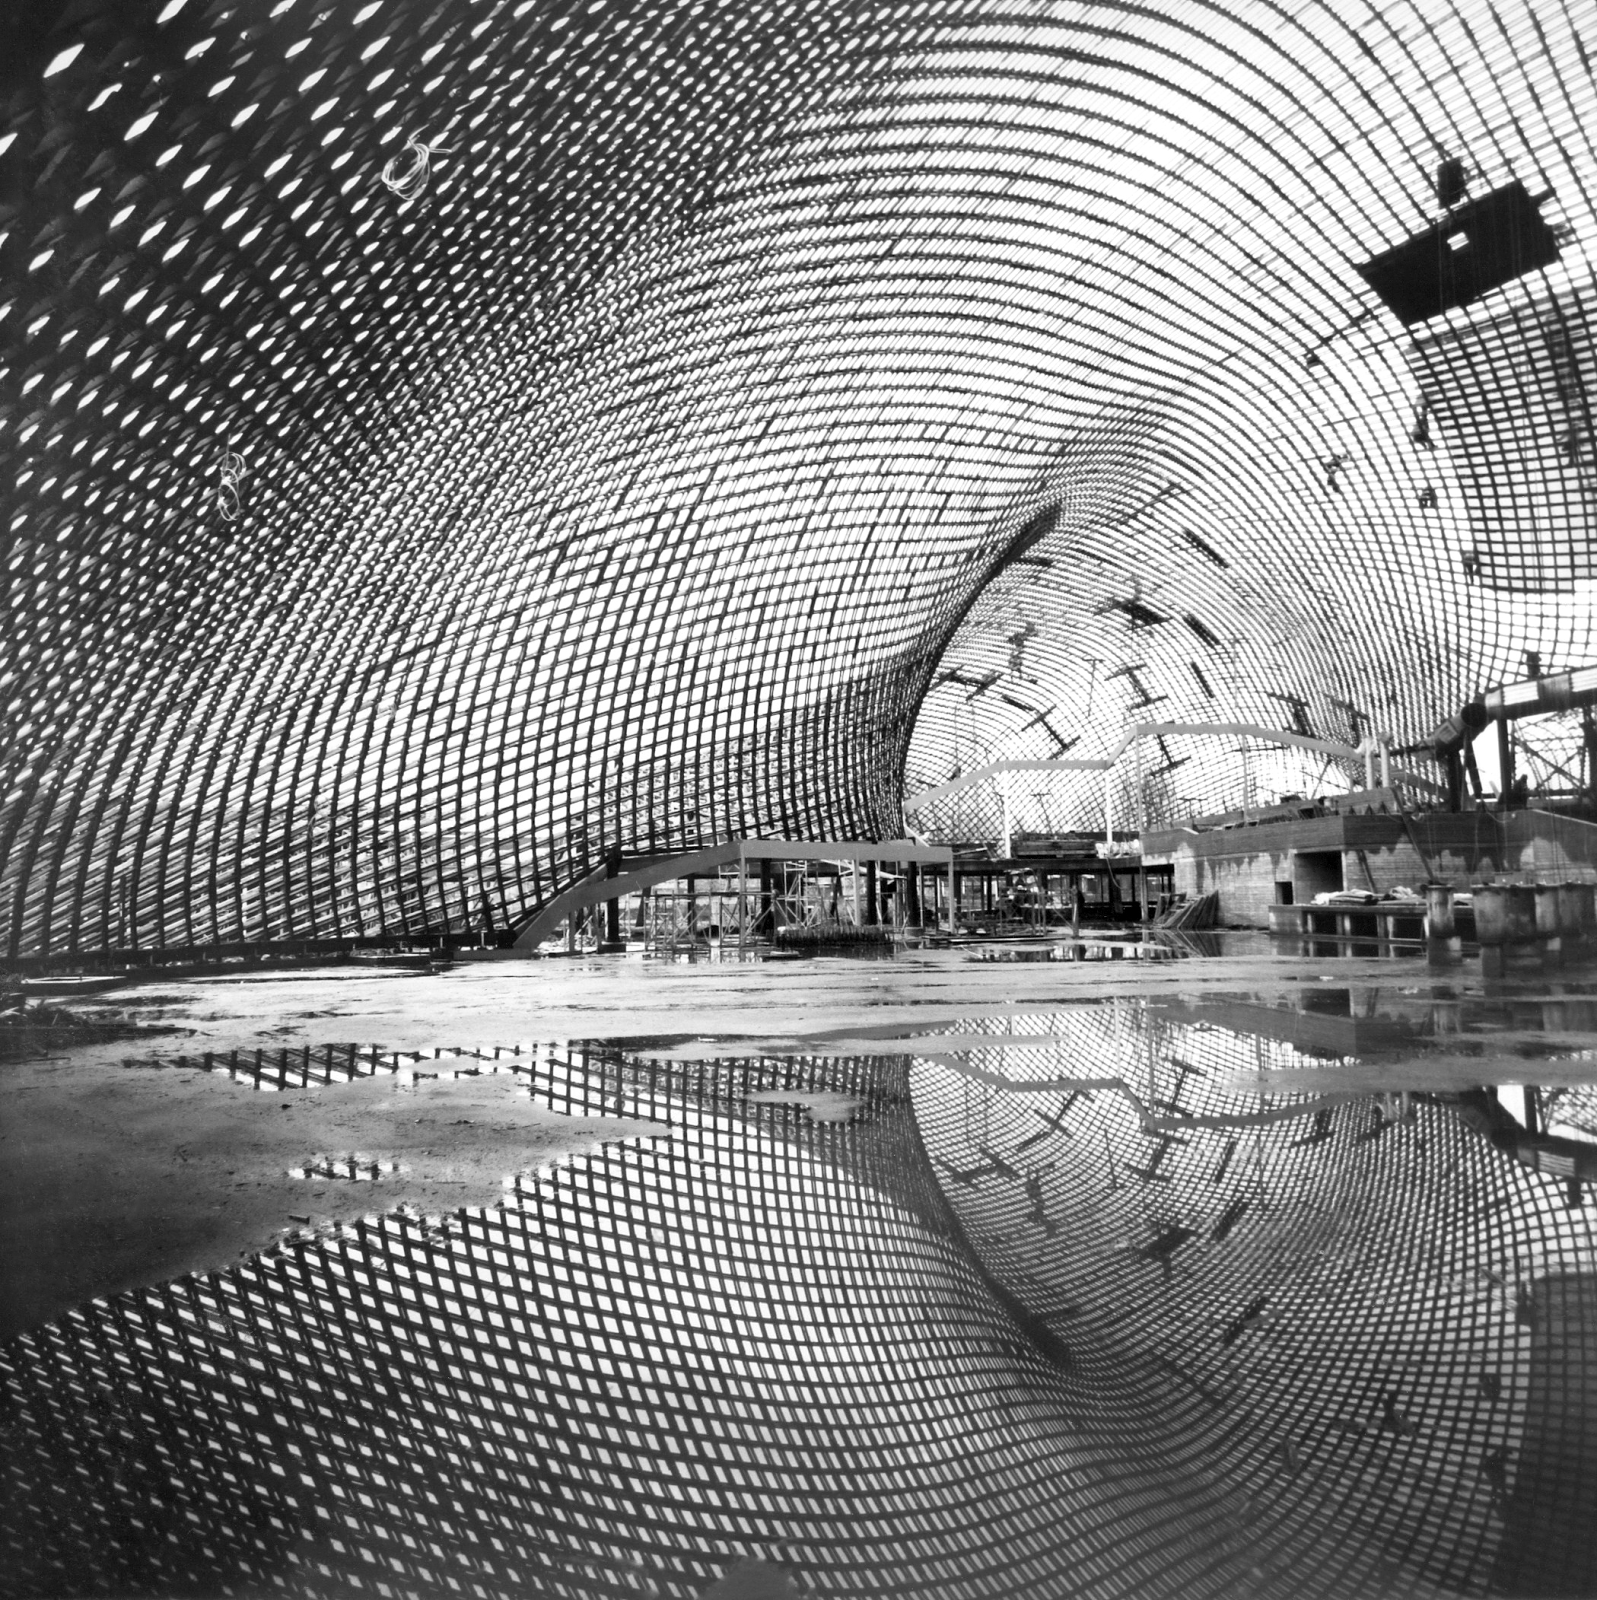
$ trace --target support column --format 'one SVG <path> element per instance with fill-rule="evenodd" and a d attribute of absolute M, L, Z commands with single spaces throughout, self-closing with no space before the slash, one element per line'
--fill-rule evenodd
<path fill-rule="evenodd" d="M 1135 879 L 1140 912 L 1140 921 L 1145 924 L 1149 919 L 1147 876 L 1144 858 L 1147 827 L 1146 806 L 1146 786 L 1143 773 L 1143 756 L 1142 741 L 1139 736 L 1134 743 L 1136 759 L 1136 808 L 1138 865 Z"/>
<path fill-rule="evenodd" d="M 1497 730 L 1501 791 L 1498 810 L 1506 812 L 1510 808 L 1512 792 L 1514 787 L 1514 761 L 1509 720 L 1505 712 L 1497 718 Z"/>
<path fill-rule="evenodd" d="M 949 907 L 948 930 L 951 935 L 958 932 L 958 880 L 953 862 L 951 862 L 949 868 Z"/>
<path fill-rule="evenodd" d="M 1463 756 L 1465 771 L 1469 779 L 1471 796 L 1477 802 L 1483 798 L 1483 788 L 1474 751 L 1473 740 L 1467 739 L 1463 747 Z"/>
<path fill-rule="evenodd" d="M 619 899 L 609 899 L 605 903 L 604 943 L 612 948 L 622 946 Z M 620 853 L 617 849 L 609 854 L 606 861 L 606 879 L 612 879 L 619 875 L 621 862 Z"/>
<path fill-rule="evenodd" d="M 755 933 L 761 937 L 774 938 L 775 930 L 775 912 L 772 885 L 773 877 L 771 860 L 762 857 L 760 864 L 760 910 L 755 926 Z"/>
<path fill-rule="evenodd" d="M 690 951 L 694 948 L 696 937 L 696 878 L 690 875 L 685 878 L 686 896 L 686 929 L 687 941 Z"/>
<path fill-rule="evenodd" d="M 868 925 L 877 926 L 881 923 L 877 861 L 873 858 L 866 863 L 866 916 Z"/>
<path fill-rule="evenodd" d="M 862 926 L 861 919 L 862 914 L 860 877 L 861 867 L 861 862 L 857 858 L 852 862 L 851 875 L 852 903 L 853 921 L 856 931 Z"/>
<path fill-rule="evenodd" d="M 1452 952 L 1455 943 L 1456 925 L 1453 888 L 1449 884 L 1431 883 L 1426 885 L 1426 908 L 1425 928 L 1429 959 L 1445 961 Z"/>

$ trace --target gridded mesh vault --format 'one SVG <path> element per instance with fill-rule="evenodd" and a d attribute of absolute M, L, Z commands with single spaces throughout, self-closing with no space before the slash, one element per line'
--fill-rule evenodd
<path fill-rule="evenodd" d="M 521 1176 L 502 1207 L 430 1222 L 392 1216 L 212 1275 L 88 1306 L 4 1350 L 7 1594 L 693 1595 L 743 1553 L 785 1564 L 806 1593 L 846 1596 L 1337 1596 L 1591 1592 L 1589 1422 L 1597 1360 L 1577 1312 L 1591 1285 L 1589 1221 L 1563 1208 L 1559 1186 L 1504 1157 L 1441 1105 L 1387 1121 L 1376 1101 L 1278 1097 L 1265 1108 L 1230 1079 L 1306 1061 L 1290 1048 L 1116 1006 L 1015 1018 L 1029 1045 L 1001 1039 L 946 1059 L 768 1060 L 685 1066 L 548 1047 L 483 1068 L 517 1072 L 545 1106 L 660 1119 L 673 1134 Z M 1182 1129 L 1145 1133 L 1123 1089 L 1026 1086 L 1060 1076 L 1122 1079 Z M 854 1120 L 820 1124 L 795 1105 L 751 1101 L 770 1090 L 850 1097 Z M 287 1051 L 258 1082 L 299 1082 L 300 1051 Z"/>
<path fill-rule="evenodd" d="M 743 833 L 894 834 L 901 793 L 992 755 L 1096 754 L 1130 715 L 1261 721 L 1333 735 L 1384 725 L 1404 744 L 1534 647 L 1548 668 L 1590 655 L 1593 42 L 1570 5 L 833 4 L 251 3 L 37 4 L 8 12 L 1 233 L 7 354 L 0 399 L 10 461 L 0 887 L 13 952 L 432 929 L 490 910 L 501 926 L 620 847 L 673 848 Z M 1519 178 L 1565 235 L 1558 262 L 1405 334 L 1352 269 L 1430 221 L 1441 154 L 1465 156 L 1476 192 Z M 1160 756 L 1174 803 L 1235 801 L 1235 753 L 1194 741 Z M 1059 783 L 1047 824 L 1080 821 L 1088 792 Z M 924 823 L 991 834 L 992 819 L 948 810 Z"/>

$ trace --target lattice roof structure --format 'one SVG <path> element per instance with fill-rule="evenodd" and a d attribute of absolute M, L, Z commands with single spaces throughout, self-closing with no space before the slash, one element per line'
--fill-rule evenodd
<path fill-rule="evenodd" d="M 1142 707 L 1176 720 L 1256 720 L 1339 737 L 1380 725 L 1403 746 L 1534 649 L 1550 668 L 1592 657 L 1594 37 L 1573 6 L 978 3 L 286 3 L 173 0 L 140 16 L 87 1 L 17 11 L 4 51 L 3 218 L 9 645 L 0 672 L 0 883 L 10 953 L 435 930 L 488 911 L 502 928 L 618 849 L 672 849 L 742 834 L 893 836 L 907 791 L 994 757 L 1101 752 Z M 1521 182 L 1558 238 L 1557 259 L 1412 327 L 1384 309 L 1356 268 L 1437 220 L 1437 164 L 1453 157 L 1472 196 Z M 1233 798 L 1235 750 L 1196 740 L 1165 752 L 1171 804 Z M 1054 784 L 1048 826 L 1069 825 L 1102 799 L 1088 782 Z M 975 797 L 920 819 L 936 833 L 993 832 Z M 1282 755 L 1261 783 L 1306 788 L 1317 764 Z"/>

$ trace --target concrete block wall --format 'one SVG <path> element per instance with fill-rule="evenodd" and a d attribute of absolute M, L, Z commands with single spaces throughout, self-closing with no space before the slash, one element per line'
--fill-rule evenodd
<path fill-rule="evenodd" d="M 1528 810 L 1502 818 L 1489 813 L 1435 814 L 1404 820 L 1395 816 L 1331 817 L 1203 834 L 1163 833 L 1149 840 L 1173 866 L 1175 890 L 1192 898 L 1218 890 L 1221 924 L 1267 928 L 1278 881 L 1295 880 L 1294 851 L 1340 850 L 1343 887 L 1383 893 L 1400 886 L 1417 889 L 1434 876 L 1461 889 L 1479 881 L 1507 877 L 1548 880 L 1570 878 L 1597 882 L 1597 825 Z"/>
<path fill-rule="evenodd" d="M 1597 881 L 1597 825 L 1567 817 L 1532 810 L 1510 815 L 1508 829 L 1508 851 L 1513 863 L 1507 870 L 1516 870 L 1544 881 L 1562 878 L 1588 882 Z"/>
<path fill-rule="evenodd" d="M 1268 927 L 1268 906 L 1274 902 L 1276 876 L 1290 876 L 1283 856 L 1267 851 L 1203 858 L 1184 852 L 1175 854 L 1175 884 L 1177 892 L 1185 892 L 1192 898 L 1218 890 L 1221 923 Z"/>

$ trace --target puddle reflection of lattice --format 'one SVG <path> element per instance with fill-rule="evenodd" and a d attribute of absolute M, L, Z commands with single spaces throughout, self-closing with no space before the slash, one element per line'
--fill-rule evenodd
<path fill-rule="evenodd" d="M 144 1592 L 271 1580 L 317 1600 L 378 1575 L 397 1593 L 437 1593 L 468 1573 L 483 1595 L 697 1594 L 756 1538 L 813 1593 L 1005 1595 L 1070 1583 L 1081 1595 L 1338 1596 L 1479 1578 L 1519 1483 L 1539 1280 L 1563 1261 L 1570 1226 L 1522 1213 L 1524 1183 L 1435 1106 L 1375 1137 L 1356 1106 L 1305 1125 L 1148 1133 L 1125 1097 L 1072 1088 L 1006 1093 L 924 1060 L 909 1070 L 946 1077 L 912 1122 L 902 1057 L 666 1063 L 543 1046 L 516 1055 L 442 1052 L 399 1070 L 515 1072 L 544 1105 L 637 1114 L 672 1126 L 670 1142 L 618 1147 L 515 1177 L 498 1207 L 431 1218 L 395 1213 L 287 1244 L 240 1269 L 89 1307 L 8 1351 L 21 1553 L 38 1580 L 99 1562 L 80 1589 L 106 1588 L 107 1557 L 144 1560 Z M 1162 1030 L 1152 1077 L 1125 1021 L 1095 1009 L 1102 1026 L 1072 1036 L 1086 1066 L 1099 1051 L 1165 1110 L 1202 1118 L 1223 1110 L 1239 1043 L 1216 1029 Z M 129 1555 L 128 1514 L 166 1530 Z M 810 1106 L 854 1102 L 849 1122 L 817 1121 Z M 287 1050 L 262 1058 L 267 1077 L 302 1067 Z M 128 1418 L 102 1433 L 91 1396 Z M 905 1502 L 921 1520 L 913 1546 L 900 1539 Z M 1257 1516 L 1226 1510 L 1243 1493 Z"/>
<path fill-rule="evenodd" d="M 188 1069 L 222 1073 L 235 1081 L 266 1093 L 310 1089 L 344 1083 L 386 1072 L 410 1072 L 417 1080 L 513 1071 L 531 1073 L 549 1046 L 529 1044 L 481 1047 L 435 1047 L 398 1051 L 375 1045 L 349 1043 L 220 1051 L 124 1060 L 127 1067 Z"/>
<path fill-rule="evenodd" d="M 1356 1091 L 1261 1093 L 1234 1080 L 1210 1083 L 1201 1108 L 1191 1102 L 1187 1082 L 1205 1080 L 1224 1063 L 1246 1062 L 1250 1074 L 1346 1064 L 1347 1058 L 1311 1054 L 1282 1041 L 1235 1034 L 1206 1022 L 1175 1022 L 1146 1012 L 1139 1004 L 1113 1002 L 1093 1008 L 969 1019 L 903 1042 L 915 1056 L 944 1061 L 971 1086 L 961 1091 L 965 1103 L 996 1093 L 1029 1093 L 1055 1087 L 1071 1092 L 1111 1091 L 1124 1099 L 1148 1134 L 1175 1135 L 1196 1126 L 1240 1129 L 1308 1118 L 1323 1122 L 1331 1107 L 1351 1098 Z M 1403 1113 L 1394 1105 L 1391 1120 Z"/>
<path fill-rule="evenodd" d="M 673 1126 L 671 1141 L 615 1147 L 515 1181 L 501 1206 L 429 1221 L 391 1213 L 218 1272 L 85 1307 L 0 1354 L 14 1424 L 0 1439 L 18 1489 L 3 1512 L 10 1568 L 29 1592 L 208 1592 L 266 1586 L 319 1600 L 386 1583 L 388 1594 L 580 1595 L 649 1593 L 688 1600 L 744 1556 L 796 1569 L 806 1593 L 1007 1596 L 1018 1582 L 1055 1588 L 1089 1556 L 1104 1594 L 1147 1594 L 1150 1571 L 1185 1596 L 1234 1593 L 1237 1562 L 1209 1549 L 1214 1492 L 1199 1473 L 1169 1474 L 1146 1418 L 1124 1427 L 1071 1399 L 1077 1380 L 1019 1334 L 956 1242 L 915 1142 L 900 1060 L 764 1060 L 672 1065 L 570 1052 L 527 1058 L 529 1085 L 541 1101 L 624 1109 Z M 774 1089 L 789 1101 L 856 1101 L 847 1124 L 751 1099 Z M 1137 1573 L 1120 1580 L 1126 1548 L 1139 1553 Z"/>
<path fill-rule="evenodd" d="M 1552 1288 L 1592 1270 L 1590 1217 L 1566 1209 L 1561 1188 L 1495 1151 L 1441 1104 L 1363 1098 L 1315 1109 L 1312 1120 L 1242 1126 L 1235 1108 L 1244 1098 L 1233 1087 L 1242 1069 L 1292 1059 L 1292 1047 L 1208 1028 L 1144 1022 L 1133 1009 L 1100 1008 L 1054 1022 L 1061 1038 L 1049 1049 L 1029 1039 L 1011 1054 L 998 1039 L 979 1079 L 956 1057 L 920 1056 L 913 1067 L 918 1121 L 945 1190 L 979 1256 L 1027 1308 L 1130 1376 L 1143 1369 L 1144 1405 L 1174 1409 L 1195 1456 L 1270 1498 L 1279 1517 L 1318 1530 L 1299 1549 L 1303 1558 L 1349 1561 L 1365 1528 L 1379 1528 L 1386 1555 L 1402 1560 L 1405 1593 L 1433 1583 L 1470 1590 L 1488 1583 L 1505 1526 L 1524 1519 L 1532 1482 L 1541 1507 L 1537 1526 L 1575 1566 L 1593 1557 L 1583 1518 L 1591 1479 L 1572 1465 L 1565 1482 L 1536 1466 L 1569 1449 L 1597 1383 L 1571 1327 L 1579 1296 Z M 1152 1123 L 1121 1095 L 1094 1093 L 1080 1073 L 1117 1067 L 1166 1118 Z M 1048 1087 L 1044 1063 L 1069 1055 L 1077 1078 Z M 1529 1539 L 1501 1545 L 1528 1563 Z"/>
<path fill-rule="evenodd" d="M 1597 1138 L 1597 1085 L 1583 1084 L 1550 1089 L 1544 1093 L 1543 1114 L 1549 1131 L 1567 1133 L 1575 1137 Z"/>

